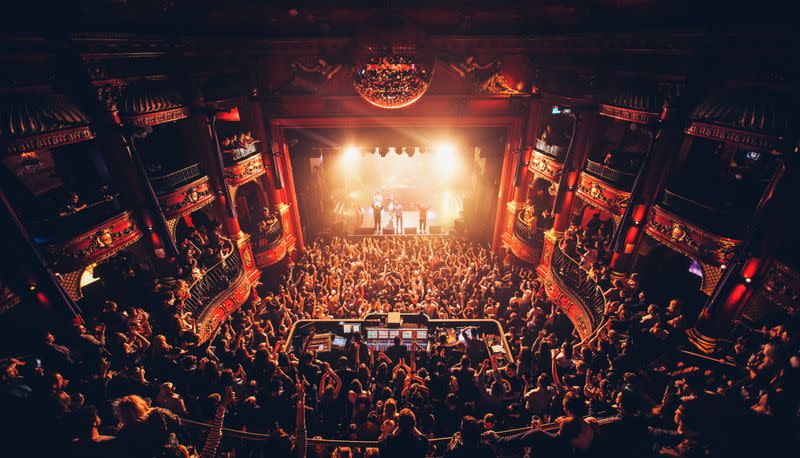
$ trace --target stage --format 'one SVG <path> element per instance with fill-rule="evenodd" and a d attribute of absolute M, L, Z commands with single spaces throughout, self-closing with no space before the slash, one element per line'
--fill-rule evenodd
<path fill-rule="evenodd" d="M 354 210 L 343 215 L 345 224 L 348 231 L 348 235 L 363 236 L 380 235 L 427 235 L 421 233 L 419 229 L 419 211 L 415 210 L 411 211 L 403 211 L 403 228 L 402 233 L 396 230 L 396 226 L 393 215 L 391 217 L 389 211 L 382 211 L 381 216 L 381 223 L 382 233 L 375 235 L 373 213 L 372 208 L 367 208 L 362 218 L 357 217 Z M 447 232 L 440 217 L 433 209 L 428 211 L 427 220 L 427 234 L 434 235 L 444 234 Z"/>

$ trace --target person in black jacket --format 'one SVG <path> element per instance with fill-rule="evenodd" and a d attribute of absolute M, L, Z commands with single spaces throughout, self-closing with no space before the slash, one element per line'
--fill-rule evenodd
<path fill-rule="evenodd" d="M 406 408 L 400 411 L 397 420 L 397 427 L 393 433 L 380 442 L 379 446 L 381 458 L 423 458 L 428 450 L 428 439 L 416 429 L 416 417 L 410 409 Z"/>
<path fill-rule="evenodd" d="M 481 424 L 473 416 L 465 416 L 462 420 L 460 430 L 453 437 L 444 454 L 444 458 L 473 458 L 477 457 L 488 458 L 494 458 L 496 455 L 492 446 L 482 440 L 481 436 L 483 431 Z"/>

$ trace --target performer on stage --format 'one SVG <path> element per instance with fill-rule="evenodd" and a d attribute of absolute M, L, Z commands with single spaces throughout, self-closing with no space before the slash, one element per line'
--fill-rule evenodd
<path fill-rule="evenodd" d="M 378 235 L 382 233 L 381 220 L 381 214 L 383 207 L 383 199 L 380 192 L 376 192 L 373 197 L 373 204 L 372 202 L 375 235 Z"/>
<path fill-rule="evenodd" d="M 427 213 L 430 207 L 429 205 L 420 203 L 418 204 L 419 216 L 419 234 L 423 234 L 427 233 Z"/>
<path fill-rule="evenodd" d="M 398 202 L 394 202 L 394 218 L 396 230 L 395 233 L 399 235 L 403 233 L 404 228 L 403 219 L 403 206 Z"/>

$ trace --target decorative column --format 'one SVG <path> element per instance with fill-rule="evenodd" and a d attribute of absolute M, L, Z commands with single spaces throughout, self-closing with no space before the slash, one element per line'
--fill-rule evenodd
<path fill-rule="evenodd" d="M 788 185 L 779 188 L 780 196 L 773 196 L 777 186 L 786 169 L 785 163 L 781 161 L 755 210 L 754 214 L 743 239 L 737 247 L 734 257 L 725 268 L 724 273 L 707 302 L 694 326 L 687 331 L 689 340 L 699 349 L 706 353 L 714 352 L 719 338 L 726 338 L 738 318 L 767 272 L 770 265 L 770 256 L 781 245 L 782 237 L 781 231 L 791 231 L 784 222 L 786 213 L 794 210 L 796 197 Z"/>
<path fill-rule="evenodd" d="M 115 183 L 119 184 L 119 192 L 132 208 L 137 208 L 142 230 L 146 233 L 146 242 L 151 248 L 156 258 L 161 259 L 175 255 L 176 251 L 156 196 L 150 184 L 149 179 L 135 147 L 135 138 L 140 135 L 147 135 L 146 130 L 123 127 L 119 114 L 118 105 L 122 87 L 115 85 L 106 85 L 96 89 L 97 99 L 102 106 L 102 116 L 98 117 L 98 136 L 104 145 L 103 151 L 110 169 L 115 178 Z"/>
<path fill-rule="evenodd" d="M 551 232 L 557 238 L 561 238 L 570 223 L 576 194 L 576 190 L 581 170 L 585 161 L 590 145 L 589 139 L 594 120 L 594 114 L 586 111 L 580 112 L 571 111 L 570 115 L 574 120 L 572 136 L 565 156 L 564 167 L 559 183 L 553 209 L 554 223 Z"/>
<path fill-rule="evenodd" d="M 539 128 L 542 106 L 541 100 L 537 98 L 529 101 L 526 119 L 521 140 L 514 171 L 513 199 L 505 204 L 506 215 L 502 237 L 503 245 L 509 249 L 507 256 L 513 255 L 518 259 L 535 265 L 539 261 L 540 247 L 534 245 L 528 237 L 521 239 L 515 235 L 515 225 L 520 213 L 525 209 L 529 196 L 531 175 L 528 164 L 532 156 L 532 149 L 531 145 Z"/>
<path fill-rule="evenodd" d="M 658 127 L 651 125 L 657 132 L 651 132 L 648 147 L 633 184 L 630 197 L 620 222 L 615 231 L 612 243 L 613 254 L 610 265 L 613 278 L 621 278 L 630 271 L 640 243 L 645 233 L 646 219 L 654 198 L 658 193 L 667 173 L 670 154 L 661 154 L 658 158 L 655 151 L 657 144 L 663 136 L 663 121 L 666 117 L 666 108 L 662 113 L 662 117 L 658 122 Z"/>
<path fill-rule="evenodd" d="M 504 157 L 500 180 L 500 188 L 498 194 L 498 204 L 496 213 L 492 246 L 493 252 L 498 255 L 501 254 L 502 247 L 501 238 L 506 227 L 503 223 L 506 212 L 506 204 L 513 195 L 515 171 L 514 173 L 514 166 L 518 166 L 518 160 L 515 156 L 512 148 L 519 148 L 523 140 L 521 136 L 521 122 L 515 122 L 508 130 L 508 140 L 505 145 Z"/>
<path fill-rule="evenodd" d="M 280 212 L 282 222 L 284 226 L 284 234 L 289 245 L 302 250 L 304 245 L 302 233 L 302 229 L 295 191 L 288 148 L 284 134 L 284 129 L 279 125 L 271 124 L 271 138 L 272 152 L 265 155 L 265 161 L 269 171 L 266 175 L 273 180 L 272 185 L 269 189 L 268 194 L 271 199 L 270 206 Z"/>

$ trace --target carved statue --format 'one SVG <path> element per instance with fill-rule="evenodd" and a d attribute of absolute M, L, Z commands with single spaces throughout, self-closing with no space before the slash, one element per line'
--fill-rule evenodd
<path fill-rule="evenodd" d="M 504 76 L 500 74 L 502 67 L 502 62 L 496 59 L 484 64 L 480 64 L 475 57 L 470 55 L 462 61 L 451 62 L 447 65 L 462 78 L 471 80 L 474 85 L 479 88 L 481 92 L 494 95 L 513 95 L 522 93 L 509 85 Z"/>
<path fill-rule="evenodd" d="M 320 57 L 311 65 L 306 65 L 299 60 L 294 60 L 290 65 L 292 72 L 292 76 L 289 82 L 291 87 L 311 92 L 317 92 L 322 86 L 333 78 L 342 68 L 342 64 L 332 64 L 325 59 Z"/>

